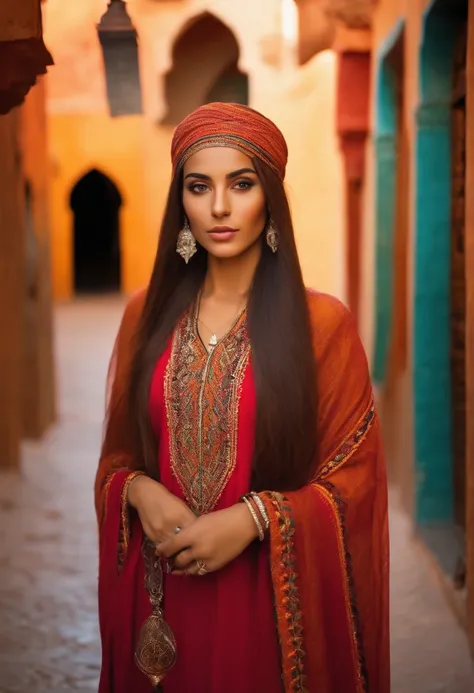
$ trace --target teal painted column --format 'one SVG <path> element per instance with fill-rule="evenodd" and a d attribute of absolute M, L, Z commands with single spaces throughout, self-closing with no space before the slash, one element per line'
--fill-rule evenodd
<path fill-rule="evenodd" d="M 451 521 L 453 514 L 451 387 L 450 360 L 450 326 L 451 176 L 450 106 L 424 104 L 418 110 L 416 152 L 417 175 L 415 257 L 414 314 L 414 393 L 416 492 L 416 519 L 421 524 L 436 521 Z"/>
<path fill-rule="evenodd" d="M 374 344 L 372 366 L 372 378 L 377 383 L 383 383 L 386 375 L 388 352 L 391 336 L 394 295 L 393 296 L 394 254 L 394 230 L 395 220 L 397 153 L 396 146 L 398 106 L 396 76 L 388 58 L 392 50 L 402 35 L 404 28 L 404 22 L 399 20 L 382 45 L 378 55 L 377 76 L 377 86 L 375 102 L 375 117 L 376 129 L 374 138 L 376 202 L 375 215 L 375 229 Z"/>
<path fill-rule="evenodd" d="M 451 100 L 453 73 L 453 50 L 458 30 L 464 20 L 462 14 L 453 10 L 447 3 L 434 0 L 424 13 L 423 39 L 420 48 L 420 85 L 421 103 L 417 115 L 416 156 L 416 223 L 414 241 L 414 275 L 413 382 L 416 486 L 416 519 L 419 524 L 453 521 L 454 500 L 453 496 L 451 375 L 450 352 L 451 332 L 450 321 L 451 192 Z"/>

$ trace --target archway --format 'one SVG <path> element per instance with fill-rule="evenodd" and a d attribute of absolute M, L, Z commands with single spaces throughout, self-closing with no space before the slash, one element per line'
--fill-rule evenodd
<path fill-rule="evenodd" d="M 119 227 L 120 218 L 119 214 L 122 198 L 117 188 L 110 178 L 96 169 L 92 169 L 77 182 L 71 193 L 70 205 L 74 215 L 74 287 L 76 293 L 96 293 L 118 291 L 121 285 L 121 269 Z"/>
<path fill-rule="evenodd" d="M 414 387 L 415 463 L 418 482 L 416 490 L 416 519 L 421 525 L 450 524 L 454 519 L 453 448 L 453 386 L 451 350 L 452 344 L 452 293 L 451 289 L 452 243 L 452 124 L 453 82 L 455 47 L 467 17 L 467 0 L 434 0 L 424 15 L 423 36 L 420 57 L 420 103 L 417 114 L 416 155 L 417 186 L 416 209 L 416 228 L 414 246 L 414 342 L 413 347 Z"/>
<path fill-rule="evenodd" d="M 225 24 L 212 14 L 205 12 L 192 20 L 184 29 L 176 40 L 173 49 L 173 66 L 165 77 L 165 91 L 168 110 L 162 123 L 175 126 L 190 112 L 201 105 L 215 100 L 248 104 L 248 76 L 240 71 L 238 66 L 240 51 L 235 35 Z"/>

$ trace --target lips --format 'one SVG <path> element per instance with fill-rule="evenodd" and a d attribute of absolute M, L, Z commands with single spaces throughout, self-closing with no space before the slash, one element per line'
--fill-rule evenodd
<path fill-rule="evenodd" d="M 209 237 L 218 242 L 222 242 L 229 241 L 233 239 L 238 230 L 230 227 L 224 226 L 216 226 L 208 232 Z"/>
<path fill-rule="evenodd" d="M 235 233 L 239 230 L 237 229 L 226 226 L 217 226 L 212 228 L 209 232 L 211 234 L 218 234 Z"/>

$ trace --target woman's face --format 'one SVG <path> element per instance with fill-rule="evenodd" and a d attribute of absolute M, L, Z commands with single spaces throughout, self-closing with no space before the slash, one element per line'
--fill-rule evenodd
<path fill-rule="evenodd" d="M 198 152 L 189 158 L 184 166 L 183 175 L 183 205 L 193 234 L 199 244 L 213 256 L 217 258 L 232 258 L 243 254 L 257 243 L 266 223 L 266 202 L 263 189 L 250 158 L 237 150 L 225 147 L 212 147 Z"/>

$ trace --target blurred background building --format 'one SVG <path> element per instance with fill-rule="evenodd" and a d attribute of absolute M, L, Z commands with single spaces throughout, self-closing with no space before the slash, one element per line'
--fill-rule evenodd
<path fill-rule="evenodd" d="M 290 156 L 287 183 L 306 283 L 344 299 L 356 315 L 372 369 L 385 436 L 389 473 L 415 529 L 434 557 L 474 646 L 474 274 L 474 204 L 474 133 L 474 55 L 474 6 L 470 0 L 215 0 L 46 0 L 2 0 L 0 11 L 0 152 L 0 183 L 0 466 L 20 468 L 20 440 L 41 437 L 56 419 L 52 305 L 85 293 L 131 292 L 148 282 L 170 175 L 169 146 L 174 126 L 190 111 L 207 101 L 240 101 L 261 110 L 280 126 L 288 141 Z"/>

